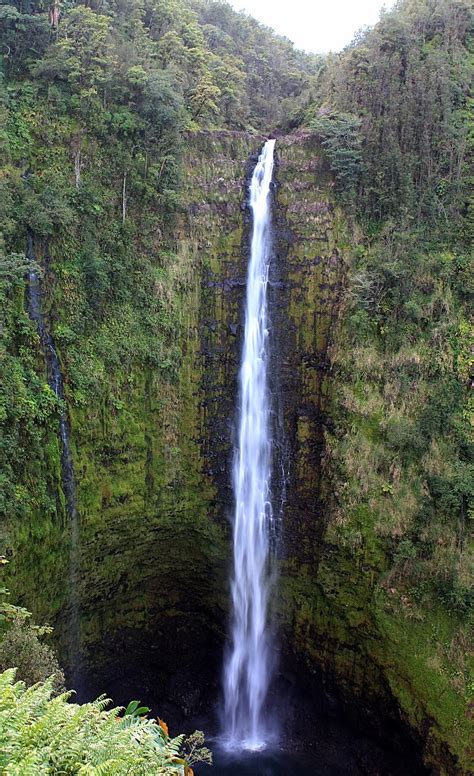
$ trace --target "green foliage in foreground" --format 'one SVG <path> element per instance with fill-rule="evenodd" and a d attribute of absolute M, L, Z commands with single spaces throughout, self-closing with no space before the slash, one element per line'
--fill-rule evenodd
<path fill-rule="evenodd" d="M 102 697 L 92 703 L 81 705 L 69 703 L 72 692 L 58 694 L 63 688 L 64 676 L 53 650 L 40 640 L 53 629 L 46 626 L 36 626 L 31 621 L 31 612 L 8 602 L 9 590 L 0 587 L 0 677 L 0 772 L 6 776 L 23 776 L 45 774 L 77 774 L 101 776 L 127 774 L 186 774 L 190 766 L 197 762 L 212 762 L 212 754 L 204 745 L 204 734 L 198 730 L 186 739 L 181 735 L 170 739 L 167 727 L 161 720 L 147 719 L 149 708 L 136 701 L 130 702 L 125 710 L 119 707 L 106 711 L 109 701 Z M 25 681 L 14 681 L 19 675 Z M 15 664 L 20 668 L 6 667 Z"/>
<path fill-rule="evenodd" d="M 7 776 L 24 776 L 46 774 L 80 774 L 84 776 L 119 776 L 132 773 L 136 776 L 148 774 L 184 774 L 188 762 L 181 754 L 184 736 L 170 737 L 157 721 L 130 715 L 120 716 L 121 708 L 106 710 L 108 702 L 104 699 L 82 705 L 70 703 L 68 693 L 52 698 L 52 680 L 27 688 L 23 682 L 15 682 L 15 669 L 9 669 L 0 675 L 0 770 Z M 204 748 L 197 753 L 200 759 L 210 760 L 210 753 Z"/>

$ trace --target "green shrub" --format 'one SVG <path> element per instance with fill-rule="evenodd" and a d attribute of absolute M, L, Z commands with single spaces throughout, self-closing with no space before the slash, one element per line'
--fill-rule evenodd
<path fill-rule="evenodd" d="M 41 640 L 53 630 L 47 626 L 36 626 L 31 620 L 31 613 L 23 608 L 8 603 L 9 591 L 2 587 L 0 591 L 0 671 L 16 666 L 17 677 L 28 686 L 50 679 L 52 690 L 57 693 L 64 690 L 64 675 L 53 649 Z M 4 559 L 0 559 L 0 563 L 3 567 L 8 562 Z"/>
<path fill-rule="evenodd" d="M 16 621 L 10 627 L 0 642 L 0 670 L 3 671 L 14 665 L 17 669 L 17 677 L 28 686 L 47 680 L 48 676 L 52 678 L 52 690 L 56 692 L 64 690 L 64 675 L 53 649 L 42 641 L 37 628 L 27 621 Z"/>

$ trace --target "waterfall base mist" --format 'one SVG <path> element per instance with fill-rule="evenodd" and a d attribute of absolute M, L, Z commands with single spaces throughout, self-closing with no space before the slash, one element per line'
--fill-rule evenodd
<path fill-rule="evenodd" d="M 214 765 L 210 768 L 201 765 L 195 767 L 196 776 L 294 776 L 307 772 L 319 776 L 425 776 L 428 772 L 422 765 L 422 747 L 399 717 L 395 704 L 377 704 L 367 699 L 346 696 L 336 682 L 314 670 L 310 672 L 296 661 L 289 650 L 281 655 L 280 667 L 270 689 L 263 714 L 274 712 L 279 719 L 281 733 L 279 742 L 268 741 L 264 752 L 250 752 L 242 749 L 230 751 L 221 742 L 218 709 L 220 687 L 219 657 L 222 646 L 205 639 L 199 640 L 198 631 L 189 630 L 188 641 L 182 641 L 172 663 L 172 652 L 157 638 L 152 642 L 141 642 L 139 633 L 131 634 L 127 642 L 122 642 L 122 664 L 116 667 L 116 675 L 99 675 L 82 701 L 92 700 L 101 691 L 113 699 L 114 704 L 127 704 L 131 698 L 139 699 L 151 708 L 151 714 L 166 720 L 172 734 L 182 731 L 188 734 L 197 729 L 205 731 L 207 744 L 213 753 Z M 163 682 L 163 662 L 160 656 L 167 654 L 166 666 L 167 682 Z"/>

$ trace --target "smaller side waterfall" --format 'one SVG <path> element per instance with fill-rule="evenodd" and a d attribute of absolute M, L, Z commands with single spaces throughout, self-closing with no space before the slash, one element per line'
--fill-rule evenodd
<path fill-rule="evenodd" d="M 69 660 L 74 676 L 78 677 L 80 660 L 79 596 L 78 591 L 79 567 L 79 520 L 77 511 L 74 473 L 71 450 L 67 412 L 64 405 L 65 396 L 63 379 L 59 360 L 53 339 L 46 325 L 41 308 L 42 289 L 40 276 L 33 267 L 28 274 L 28 313 L 32 321 L 36 324 L 46 363 L 48 384 L 63 404 L 59 420 L 59 434 L 61 442 L 61 472 L 62 486 L 65 497 L 70 533 L 70 555 L 69 564 L 70 586 L 70 597 L 69 601 L 70 613 L 68 627 Z M 32 262 L 36 262 L 32 234 L 28 233 L 27 258 Z"/>
<path fill-rule="evenodd" d="M 272 510 L 270 495 L 271 467 L 270 402 L 268 383 L 267 286 L 269 270 L 271 210 L 269 195 L 273 172 L 274 140 L 268 140 L 264 147 L 253 174 L 250 187 L 250 205 L 253 217 L 251 250 L 247 281 L 244 342 L 241 363 L 239 393 L 238 444 L 233 467 L 233 485 L 235 501 L 233 536 L 232 620 L 230 649 L 224 668 L 224 688 L 225 710 L 224 740 L 229 748 L 256 750 L 265 747 L 269 731 L 262 714 L 271 675 L 271 654 L 268 631 L 268 600 L 271 582 L 269 565 Z"/>
<path fill-rule="evenodd" d="M 64 387 L 60 364 L 56 349 L 50 333 L 46 326 L 41 309 L 41 283 L 39 275 L 35 270 L 30 270 L 28 277 L 29 281 L 28 294 L 28 312 L 31 319 L 35 322 L 44 352 L 47 370 L 48 383 L 55 394 L 60 400 L 64 401 Z M 60 415 L 60 433 L 62 453 L 62 483 L 67 505 L 68 517 L 76 517 L 75 485 L 69 436 L 69 431 L 66 410 L 62 409 Z M 32 236 L 28 235 L 28 257 L 31 262 L 35 260 Z"/>

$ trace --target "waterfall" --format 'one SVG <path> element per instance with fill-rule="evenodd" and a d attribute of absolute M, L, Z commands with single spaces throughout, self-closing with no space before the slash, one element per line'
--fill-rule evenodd
<path fill-rule="evenodd" d="M 268 140 L 265 145 L 254 170 L 250 186 L 250 205 L 253 217 L 253 225 L 246 291 L 245 328 L 239 383 L 238 447 L 234 457 L 233 472 L 234 508 L 233 539 L 232 618 L 229 650 L 224 669 L 224 696 L 225 706 L 224 737 L 227 747 L 256 750 L 264 747 L 269 734 L 262 714 L 271 674 L 271 654 L 268 631 L 267 613 L 271 579 L 269 566 L 272 511 L 270 496 L 271 465 L 270 404 L 268 377 L 267 291 L 271 240 L 271 207 L 269 195 L 273 172 L 274 140 Z"/>
<path fill-rule="evenodd" d="M 41 284 L 39 274 L 34 270 L 30 270 L 28 277 L 29 282 L 28 293 L 28 312 L 31 319 L 35 322 L 43 349 L 46 361 L 48 384 L 59 399 L 64 402 L 64 385 L 58 355 L 52 338 L 45 324 L 41 308 Z M 61 441 L 62 471 L 62 484 L 69 516 L 74 518 L 72 522 L 77 522 L 76 509 L 75 486 L 69 437 L 69 430 L 66 410 L 62 408 L 60 414 L 60 421 L 59 428 Z M 27 254 L 30 261 L 35 261 L 32 236 L 28 235 L 28 250 Z"/>
<path fill-rule="evenodd" d="M 41 307 L 42 290 L 40 277 L 33 267 L 28 274 L 28 313 L 37 328 L 46 363 L 48 384 L 62 404 L 59 421 L 59 435 L 61 443 L 61 473 L 62 487 L 65 498 L 70 532 L 70 548 L 69 569 L 70 585 L 68 633 L 69 659 L 73 676 L 78 682 L 80 671 L 80 649 L 79 600 L 78 584 L 79 578 L 79 520 L 77 511 L 75 485 L 67 411 L 64 403 L 65 399 L 64 386 L 60 363 L 53 339 L 45 322 Z M 28 233 L 27 257 L 32 262 L 36 262 L 32 234 Z"/>

